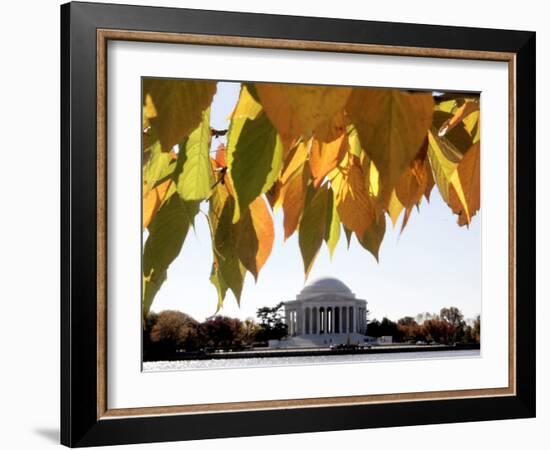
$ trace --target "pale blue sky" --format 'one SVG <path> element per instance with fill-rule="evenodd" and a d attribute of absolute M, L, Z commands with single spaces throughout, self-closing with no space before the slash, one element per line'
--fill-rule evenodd
<path fill-rule="evenodd" d="M 442 200 L 435 186 L 429 204 L 423 200 L 419 213 L 414 210 L 403 234 L 399 233 L 401 218 L 394 230 L 388 217 L 386 234 L 380 250 L 379 263 L 353 239 L 349 251 L 343 232 L 332 261 L 324 244 L 307 281 L 323 276 L 332 276 L 341 279 L 359 297 L 367 300 L 372 319 L 386 316 L 394 320 L 406 315 L 415 315 L 424 311 L 437 312 L 444 306 L 458 306 L 467 318 L 476 316 L 481 310 L 481 247 L 480 212 L 475 216 L 469 228 L 456 225 L 456 217 Z M 209 281 L 212 259 L 212 255 L 208 225 L 205 218 L 199 214 L 196 219 L 195 230 L 189 233 L 179 256 L 169 268 L 167 280 L 160 290 L 152 306 L 153 311 L 176 309 L 186 312 L 198 320 L 202 320 L 215 312 L 217 301 L 216 291 Z M 228 291 L 221 314 L 242 318 L 255 317 L 256 308 L 292 299 L 304 286 L 304 271 L 296 233 L 284 243 L 283 239 L 282 210 L 275 213 L 275 241 L 272 253 L 262 270 L 256 283 L 251 275 L 247 274 L 239 308 L 233 295 Z M 213 128 L 224 129 L 228 126 L 227 118 L 237 99 L 240 85 L 236 83 L 218 83 L 218 89 L 212 105 L 211 121 Z M 214 139 L 213 148 L 222 141 Z M 201 208 L 206 211 L 207 205 L 203 204 Z"/>

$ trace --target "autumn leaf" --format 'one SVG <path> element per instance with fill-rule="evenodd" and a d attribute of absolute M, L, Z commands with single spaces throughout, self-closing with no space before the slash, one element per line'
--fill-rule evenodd
<path fill-rule="evenodd" d="M 393 225 L 395 227 L 396 224 L 399 217 L 404 208 L 403 204 L 401 203 L 394 190 L 391 195 L 388 203 L 387 210 Z"/>
<path fill-rule="evenodd" d="M 288 239 L 294 232 L 297 228 L 305 205 L 309 175 L 308 165 L 303 164 L 300 170 L 297 170 L 292 177 L 283 188 L 283 199 L 282 204 L 284 215 L 284 240 Z"/>
<path fill-rule="evenodd" d="M 370 252 L 374 256 L 377 261 L 379 261 L 379 250 L 385 234 L 386 228 L 386 221 L 384 213 L 379 213 L 365 232 L 360 236 L 356 235 L 361 246 Z"/>
<path fill-rule="evenodd" d="M 402 205 L 407 209 L 409 209 L 418 204 L 419 204 L 428 185 L 428 175 L 426 171 L 426 167 L 423 159 L 417 157 L 411 164 L 402 174 L 395 190 L 396 195 Z"/>
<path fill-rule="evenodd" d="M 169 151 L 191 133 L 200 123 L 202 119 L 202 113 L 211 103 L 216 90 L 216 82 L 201 80 L 183 80 L 146 78 L 143 82 L 143 90 L 144 112 L 145 117 L 156 130 L 163 151 Z"/>
<path fill-rule="evenodd" d="M 227 147 L 227 155 L 228 173 L 235 191 L 236 203 L 234 210 L 233 222 L 238 222 L 241 211 L 246 209 L 251 202 L 260 195 L 268 191 L 278 178 L 282 165 L 282 146 L 276 131 L 265 114 L 261 113 L 255 120 L 243 119 L 237 119 L 232 121 L 229 131 Z"/>
<path fill-rule="evenodd" d="M 253 201 L 236 225 L 236 229 L 237 237 L 235 250 L 240 260 L 248 271 L 252 273 L 256 280 L 260 271 L 271 253 L 274 241 L 274 229 L 273 220 L 268 207 L 264 199 L 260 196 Z"/>
<path fill-rule="evenodd" d="M 290 149 L 293 142 L 300 137 L 308 139 L 318 130 L 322 134 L 316 137 L 322 140 L 326 139 L 327 127 L 337 113 L 343 109 L 351 92 L 351 88 L 291 84 L 255 83 L 255 87 L 262 106 L 281 137 L 285 150 Z"/>
<path fill-rule="evenodd" d="M 343 169 L 340 176 L 331 181 L 336 191 L 336 197 L 337 209 L 341 222 L 349 229 L 353 231 L 360 236 L 364 234 L 374 218 L 374 206 L 364 182 L 365 177 L 358 158 L 352 155 L 349 159 L 347 167 Z"/>
<path fill-rule="evenodd" d="M 440 140 L 443 140 L 452 146 L 454 152 L 458 152 L 460 158 L 470 148 L 473 143 L 471 134 L 469 132 L 466 128 L 463 122 L 455 123 L 452 128 L 448 129 L 444 134 L 434 133 Z M 454 115 L 440 111 L 434 111 L 433 120 L 433 129 L 438 130 L 445 126 L 444 124 L 450 121 Z"/>
<path fill-rule="evenodd" d="M 363 148 L 375 164 L 380 176 L 381 189 L 387 193 L 394 187 L 402 173 L 409 165 L 416 155 L 423 141 L 432 122 L 433 108 L 433 101 L 431 93 L 409 93 L 394 89 L 354 88 L 346 107 L 350 120 L 356 128 Z"/>
<path fill-rule="evenodd" d="M 308 194 L 309 200 L 305 205 L 299 228 L 299 245 L 303 259 L 305 276 L 307 278 L 322 244 L 325 235 L 327 210 L 328 206 L 329 190 L 326 185 L 316 190 L 310 187 Z"/>
<path fill-rule="evenodd" d="M 444 201 L 448 203 L 449 199 L 449 186 L 454 173 L 460 160 L 461 155 L 457 152 L 446 142 L 430 131 L 428 135 L 429 144 L 428 151 L 428 156 L 433 173 L 434 180 Z"/>
<path fill-rule="evenodd" d="M 329 250 L 330 257 L 332 258 L 336 247 L 340 238 L 341 230 L 341 224 L 337 209 L 337 205 L 334 192 L 332 189 L 330 191 L 329 200 L 327 208 L 327 219 L 324 239 L 326 243 Z"/>
<path fill-rule="evenodd" d="M 452 117 L 445 121 L 443 125 L 439 128 L 438 132 L 438 136 L 442 137 L 448 133 L 462 121 L 471 114 L 479 111 L 479 103 L 472 101 L 465 101 L 463 105 L 459 107 Z"/>
<path fill-rule="evenodd" d="M 306 141 L 301 141 L 294 147 L 290 151 L 285 159 L 285 161 L 280 177 L 280 181 L 284 184 L 292 177 L 297 170 L 301 168 L 308 158 L 311 146 L 312 140 L 312 139 Z"/>
<path fill-rule="evenodd" d="M 464 195 L 464 199 L 462 202 L 456 190 L 453 186 L 450 192 L 450 202 L 453 212 L 459 215 L 458 223 L 462 226 L 470 223 L 472 215 L 475 215 L 480 208 L 480 144 L 478 141 L 465 155 L 459 164 L 457 168 L 458 177 L 460 181 Z M 463 201 L 464 201 L 468 208 L 464 208 Z"/>
<path fill-rule="evenodd" d="M 462 183 L 458 175 L 457 169 L 462 156 L 444 137 L 438 137 L 430 130 L 428 137 L 429 142 L 428 155 L 432 169 L 435 182 L 444 201 L 452 207 L 450 196 L 450 187 L 452 186 L 457 199 L 460 203 L 469 223 L 470 219 L 470 215 L 468 206 L 462 186 Z"/>
<path fill-rule="evenodd" d="M 151 190 L 146 193 L 143 198 L 143 227 L 144 229 L 148 227 L 156 213 L 164 201 L 167 195 L 168 191 L 172 184 L 172 180 L 168 179 Z"/>
<path fill-rule="evenodd" d="M 311 151 L 309 163 L 313 177 L 313 181 L 314 187 L 318 187 L 326 175 L 335 168 L 336 168 L 341 161 L 349 146 L 348 137 L 346 133 L 343 133 L 335 140 L 328 142 L 324 142 L 314 139 L 311 146 Z"/>

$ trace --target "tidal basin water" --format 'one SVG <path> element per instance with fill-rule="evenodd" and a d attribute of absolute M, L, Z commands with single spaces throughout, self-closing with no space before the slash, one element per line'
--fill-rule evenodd
<path fill-rule="evenodd" d="M 290 357 L 245 358 L 239 359 L 188 360 L 182 361 L 159 361 L 143 363 L 143 372 L 149 372 L 231 368 L 240 368 L 286 366 L 344 363 L 354 363 L 363 362 L 368 363 L 393 361 L 447 359 L 468 358 L 475 358 L 480 357 L 480 350 L 454 350 L 452 351 L 418 352 L 400 353 L 365 354 L 308 356 Z"/>

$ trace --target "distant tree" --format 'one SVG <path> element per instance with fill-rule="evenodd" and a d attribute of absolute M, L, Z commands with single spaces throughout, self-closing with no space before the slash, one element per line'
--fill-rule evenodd
<path fill-rule="evenodd" d="M 242 342 L 247 345 L 252 345 L 257 339 L 258 333 L 260 332 L 261 328 L 254 320 L 253 318 L 248 318 L 242 323 L 241 338 Z"/>
<path fill-rule="evenodd" d="M 288 335 L 288 326 L 284 322 L 282 314 L 284 303 L 282 301 L 273 307 L 262 307 L 257 310 L 257 316 L 260 321 L 258 332 L 255 339 L 260 342 L 266 342 L 270 340 L 279 340 Z"/>
<path fill-rule="evenodd" d="M 456 327 L 459 327 L 462 322 L 464 318 L 463 315 L 459 309 L 455 307 L 449 307 L 447 308 L 442 308 L 440 311 L 440 315 L 441 319 L 445 320 Z"/>
<path fill-rule="evenodd" d="M 195 350 L 200 346 L 199 331 L 199 323 L 188 315 L 179 311 L 167 310 L 159 313 L 151 327 L 150 334 L 150 340 L 153 345 L 165 351 L 174 351 L 179 349 L 190 350 Z"/>
<path fill-rule="evenodd" d="M 480 341 L 480 325 L 481 327 L 480 320 L 480 315 L 477 315 L 477 316 L 472 326 L 472 330 L 471 334 L 472 338 L 473 341 L 479 343 Z"/>
<path fill-rule="evenodd" d="M 452 343 L 456 332 L 456 327 L 449 322 L 438 317 L 436 317 L 429 320 L 425 320 L 422 325 L 426 338 L 435 342 L 442 344 L 448 344 Z"/>
<path fill-rule="evenodd" d="M 380 322 L 378 319 L 374 319 L 370 321 L 369 320 L 367 327 L 367 334 L 372 337 L 378 337 L 382 336 L 380 329 Z"/>
<path fill-rule="evenodd" d="M 407 316 L 398 320 L 397 324 L 399 332 L 401 335 L 403 340 L 407 341 L 414 340 L 413 341 L 426 339 L 422 328 L 413 317 Z"/>
<path fill-rule="evenodd" d="M 154 350 L 154 345 L 151 340 L 150 334 L 153 327 L 158 319 L 158 314 L 154 312 L 150 312 L 145 319 L 142 334 L 142 342 L 143 360 L 149 360 Z"/>
<path fill-rule="evenodd" d="M 463 341 L 465 337 L 466 329 L 465 331 L 466 325 L 462 312 L 458 308 L 450 306 L 452 307 L 442 308 L 440 311 L 440 315 L 441 319 L 447 321 L 452 327 L 452 332 L 449 338 L 449 342 L 452 344 Z"/>
<path fill-rule="evenodd" d="M 241 346 L 243 343 L 243 327 L 242 322 L 238 319 L 225 316 L 214 316 L 204 321 L 200 326 L 202 335 L 207 346 L 217 348 L 228 348 Z"/>
<path fill-rule="evenodd" d="M 384 317 L 381 322 L 375 319 L 370 322 L 367 327 L 368 335 L 374 337 L 388 336 L 392 336 L 394 341 L 400 341 L 404 338 L 401 330 L 400 330 L 397 323 L 392 321 L 386 317 Z"/>

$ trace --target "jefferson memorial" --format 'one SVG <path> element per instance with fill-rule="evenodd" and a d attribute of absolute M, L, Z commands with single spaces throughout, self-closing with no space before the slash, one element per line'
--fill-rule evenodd
<path fill-rule="evenodd" d="M 282 348 L 291 347 L 302 347 L 325 346 L 344 344 L 360 344 L 364 343 L 367 324 L 366 318 L 367 308 L 367 301 L 356 297 L 354 293 L 341 281 L 335 278 L 324 277 L 307 284 L 294 300 L 284 302 L 285 321 L 288 327 L 288 337 L 274 345 Z"/>

